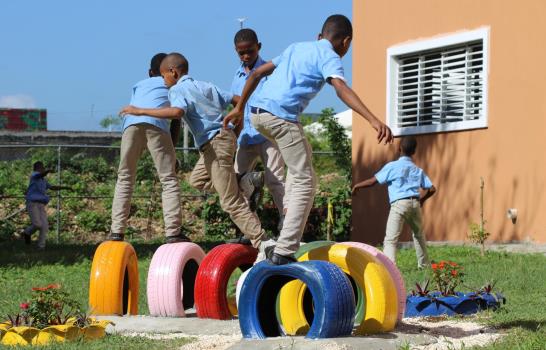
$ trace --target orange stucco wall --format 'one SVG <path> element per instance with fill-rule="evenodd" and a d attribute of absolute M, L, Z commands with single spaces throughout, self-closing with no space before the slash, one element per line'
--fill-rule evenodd
<path fill-rule="evenodd" d="M 353 86 L 368 107 L 381 119 L 385 121 L 386 105 L 386 52 L 388 47 L 402 43 L 486 26 L 490 26 L 489 65 L 489 113 L 487 129 L 418 136 L 418 149 L 414 161 L 426 171 L 438 189 L 438 193 L 425 204 L 424 213 L 425 232 L 429 240 L 465 240 L 470 222 L 479 220 L 479 196 L 480 176 L 485 180 L 485 210 L 486 227 L 491 233 L 491 241 L 520 241 L 530 239 L 537 242 L 546 242 L 546 44 L 546 0 L 528 0 L 520 2 L 505 0 L 467 0 L 449 1 L 427 0 L 354 0 L 353 5 Z M 360 192 L 353 200 L 353 239 L 373 243 L 382 242 L 388 213 L 387 188 L 379 187 Z M 353 182 L 372 176 L 386 162 L 397 158 L 396 145 L 380 146 L 376 144 L 374 131 L 356 113 L 353 117 Z M 505 215 L 508 208 L 518 208 L 518 221 L 514 225 Z M 403 240 L 410 238 L 406 231 Z"/>

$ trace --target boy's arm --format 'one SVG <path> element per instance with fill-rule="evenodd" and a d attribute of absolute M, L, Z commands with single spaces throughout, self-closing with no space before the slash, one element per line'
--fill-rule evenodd
<path fill-rule="evenodd" d="M 139 108 L 134 106 L 128 105 L 123 108 L 120 112 L 120 116 L 124 116 L 128 114 L 139 116 L 144 115 L 158 118 L 173 119 L 180 119 L 184 114 L 184 110 L 180 108 L 174 107 L 152 108 Z"/>
<path fill-rule="evenodd" d="M 353 186 L 352 190 L 352 194 L 355 194 L 358 189 L 362 188 L 371 187 L 378 183 L 377 178 L 374 176 L 370 178 L 360 182 Z"/>
<path fill-rule="evenodd" d="M 241 118 L 244 114 L 244 108 L 250 96 L 254 91 L 258 85 L 261 79 L 271 74 L 275 70 L 275 65 L 271 62 L 267 62 L 252 72 L 248 78 L 243 89 L 240 99 L 231 112 L 230 111 L 223 121 L 224 128 L 228 128 L 229 121 L 233 123 L 233 124 L 237 124 Z"/>
<path fill-rule="evenodd" d="M 349 107 L 366 119 L 377 132 L 378 134 L 377 139 L 380 144 L 383 140 L 385 144 L 393 142 L 393 137 L 390 128 L 380 121 L 364 104 L 355 92 L 348 86 L 343 79 L 337 78 L 331 78 L 330 83 L 334 88 L 338 97 Z"/>
<path fill-rule="evenodd" d="M 419 200 L 421 206 L 423 205 L 425 201 L 435 194 L 437 190 L 436 189 L 434 186 L 429 187 L 431 188 L 426 189 L 426 190 L 425 194 L 420 197 Z"/>

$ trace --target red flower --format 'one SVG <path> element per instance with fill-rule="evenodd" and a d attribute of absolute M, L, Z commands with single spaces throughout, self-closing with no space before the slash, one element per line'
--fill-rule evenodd
<path fill-rule="evenodd" d="M 432 263 L 431 266 L 432 269 L 435 270 L 438 268 L 438 264 L 434 263 Z"/>
<path fill-rule="evenodd" d="M 452 270 L 451 272 L 452 276 L 457 276 L 458 272 L 457 270 Z"/>
<path fill-rule="evenodd" d="M 60 287 L 60 285 L 58 284 L 50 284 L 45 288 L 50 289 L 59 289 Z"/>
<path fill-rule="evenodd" d="M 28 309 L 30 304 L 28 303 L 21 303 L 20 306 L 20 308 L 24 310 Z"/>
<path fill-rule="evenodd" d="M 458 263 L 453 262 L 449 262 L 449 264 L 453 267 L 459 266 L 456 264 Z"/>
<path fill-rule="evenodd" d="M 45 291 L 49 288 L 45 287 L 34 287 L 33 286 L 32 291 Z"/>
<path fill-rule="evenodd" d="M 60 287 L 60 285 L 58 284 L 50 284 L 45 287 L 33 287 L 32 290 L 35 291 L 46 291 L 52 289 L 59 289 Z"/>
<path fill-rule="evenodd" d="M 445 267 L 445 261 L 441 261 L 439 265 L 440 270 L 441 269 L 444 269 Z"/>

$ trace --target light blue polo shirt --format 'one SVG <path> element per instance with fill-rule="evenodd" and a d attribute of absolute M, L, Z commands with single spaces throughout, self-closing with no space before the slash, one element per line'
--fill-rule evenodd
<path fill-rule="evenodd" d="M 47 190 L 50 186 L 45 177 L 41 176 L 40 172 L 33 171 L 30 177 L 29 184 L 25 197 L 27 202 L 37 202 L 46 204 L 51 200 L 47 194 Z"/>
<path fill-rule="evenodd" d="M 424 171 L 415 165 L 410 157 L 405 156 L 401 156 L 398 160 L 387 163 L 380 171 L 375 174 L 375 177 L 380 184 L 387 184 L 390 204 L 400 199 L 411 197 L 419 196 L 419 188 L 427 189 L 431 188 L 433 184 Z"/>
<path fill-rule="evenodd" d="M 171 107 L 179 108 L 184 110 L 184 114 L 183 118 L 194 137 L 195 143 L 199 149 L 217 134 L 222 127 L 223 113 L 228 105 L 230 104 L 234 96 L 230 93 L 222 90 L 210 83 L 195 80 L 188 75 L 184 75 L 169 91 L 169 99 Z"/>
<path fill-rule="evenodd" d="M 152 77 L 138 82 L 134 85 L 132 90 L 131 105 L 142 108 L 156 108 L 167 107 L 169 106 L 168 93 L 168 89 L 165 85 L 164 81 L 162 77 Z M 169 132 L 170 121 L 166 119 L 156 118 L 149 116 L 136 116 L 128 114 L 124 117 L 122 130 L 124 131 L 128 126 L 145 123 L 153 125 L 161 129 L 166 132 Z"/>
<path fill-rule="evenodd" d="M 243 127 L 238 138 L 238 144 L 243 146 L 263 143 L 267 139 L 257 131 L 252 125 L 250 119 L 250 106 L 252 106 L 253 97 L 261 88 L 263 84 L 267 79 L 265 76 L 260 82 L 255 91 L 249 100 L 245 107 L 244 114 Z M 235 95 L 241 95 L 245 84 L 250 74 L 257 68 L 267 62 L 259 56 L 252 70 L 247 73 L 243 64 L 241 64 L 235 74 L 230 91 Z"/>
<path fill-rule="evenodd" d="M 271 60 L 276 68 L 257 94 L 255 94 L 252 106 L 267 110 L 276 116 L 289 121 L 298 121 L 298 116 L 302 113 L 309 103 L 321 89 L 328 78 L 337 78 L 344 79 L 344 73 L 340 56 L 336 53 L 328 40 L 324 39 L 318 41 L 295 43 L 291 45 L 279 56 Z"/>

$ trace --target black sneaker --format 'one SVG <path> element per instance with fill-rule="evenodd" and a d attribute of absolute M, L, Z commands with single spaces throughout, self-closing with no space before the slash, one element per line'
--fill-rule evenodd
<path fill-rule="evenodd" d="M 26 233 L 25 231 L 22 236 L 26 245 L 31 245 L 31 235 Z"/>
<path fill-rule="evenodd" d="M 294 255 L 290 255 L 286 256 L 275 253 L 271 251 L 273 253 L 268 255 L 267 260 L 271 263 L 275 265 L 284 265 L 286 264 L 298 262 Z"/>
<path fill-rule="evenodd" d="M 240 237 L 232 239 L 226 240 L 226 243 L 230 243 L 246 245 L 250 246 L 252 244 L 251 240 L 243 236 L 240 236 Z"/>
<path fill-rule="evenodd" d="M 120 233 L 110 233 L 108 237 L 107 238 L 108 241 L 124 241 L 124 234 Z"/>
<path fill-rule="evenodd" d="M 171 236 L 167 236 L 166 239 L 166 243 L 168 244 L 175 243 L 188 242 L 192 242 L 191 239 L 181 232 L 177 235 Z"/>

